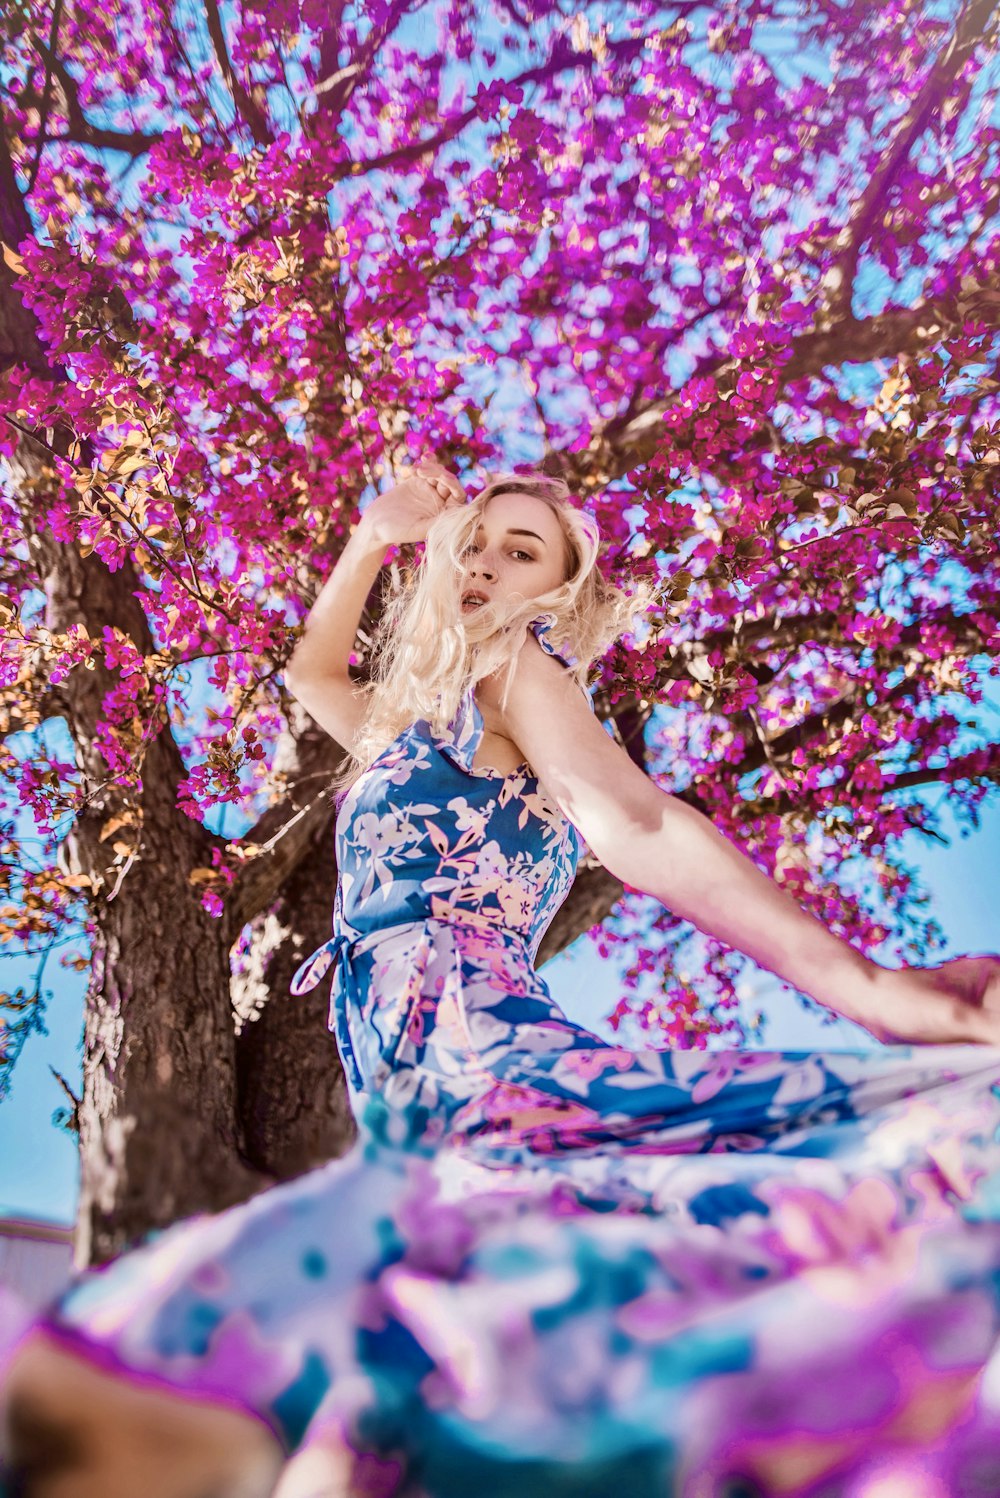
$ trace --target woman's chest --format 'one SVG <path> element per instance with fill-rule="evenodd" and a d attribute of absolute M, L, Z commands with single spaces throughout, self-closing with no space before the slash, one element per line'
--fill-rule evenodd
<path fill-rule="evenodd" d="M 473 772 L 458 767 L 431 739 L 414 732 L 403 744 L 390 748 L 357 781 L 343 802 L 337 820 L 337 851 L 340 870 L 364 871 L 369 888 L 389 878 L 405 877 L 408 882 L 451 879 L 460 881 L 501 878 L 534 870 L 544 881 L 574 870 L 579 848 L 574 830 L 536 781 L 519 767 L 509 773 Z M 486 737 L 479 748 L 489 753 Z"/>
<path fill-rule="evenodd" d="M 485 727 L 471 763 L 476 772 L 492 770 L 503 776 L 513 775 L 526 768 L 526 763 L 517 745 L 509 737 Z"/>

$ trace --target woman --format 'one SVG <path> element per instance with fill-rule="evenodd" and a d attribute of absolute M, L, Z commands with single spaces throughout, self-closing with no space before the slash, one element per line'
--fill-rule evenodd
<path fill-rule="evenodd" d="M 9 1378 L 10 1436 L 26 1493 L 43 1498 L 267 1494 L 291 1451 L 280 1494 L 603 1494 L 860 1494 L 871 1474 L 904 1473 L 906 1498 L 941 1498 L 974 1470 L 994 1416 L 980 1378 L 998 1341 L 1000 1054 L 1000 1033 L 998 960 L 966 958 L 928 973 L 885 970 L 830 934 L 686 805 L 653 786 L 592 716 L 585 669 L 627 625 L 634 602 L 600 575 L 596 527 L 553 479 L 502 477 L 471 501 L 444 468 L 426 463 L 368 507 L 314 607 L 286 675 L 291 692 L 354 758 L 337 824 L 338 885 L 332 937 L 296 973 L 297 994 L 333 972 L 331 1018 L 361 1131 L 351 1155 L 228 1212 L 183 1223 L 74 1287 L 24 1342 Z M 532 966 L 540 938 L 568 890 L 583 841 L 612 872 L 894 1046 L 887 1050 L 833 1053 L 637 1052 L 606 1045 L 562 1014 Z M 361 611 L 390 545 L 423 541 L 424 558 L 382 619 L 373 683 L 360 690 L 348 672 Z M 925 1485 L 935 1461 L 948 1488 Z"/>

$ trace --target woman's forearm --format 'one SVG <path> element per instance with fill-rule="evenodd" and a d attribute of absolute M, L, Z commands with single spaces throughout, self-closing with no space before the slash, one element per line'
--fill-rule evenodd
<path fill-rule="evenodd" d="M 362 518 L 346 544 L 306 619 L 303 634 L 285 667 L 285 678 L 289 686 L 318 677 L 348 678 L 350 659 L 363 609 L 386 555 L 387 545 Z"/>
<path fill-rule="evenodd" d="M 975 1042 L 997 1045 L 997 1016 L 962 1000 L 958 994 L 920 985 L 909 971 L 884 968 L 832 932 L 760 870 L 698 813 L 676 798 L 651 789 L 665 803 L 656 828 L 650 816 L 644 817 L 625 859 L 631 871 L 621 877 L 647 891 L 709 935 L 717 937 L 818 1002 L 860 1025 L 880 1041 L 931 1044 Z"/>
<path fill-rule="evenodd" d="M 881 1009 L 889 1011 L 885 1031 L 891 1031 L 892 974 L 842 940 L 805 909 L 714 828 L 707 819 L 675 797 L 655 793 L 663 799 L 657 826 L 648 819 L 628 842 L 627 869 L 614 869 L 632 885 L 648 892 L 703 931 L 751 957 L 760 966 L 849 1019 L 872 1029 Z"/>

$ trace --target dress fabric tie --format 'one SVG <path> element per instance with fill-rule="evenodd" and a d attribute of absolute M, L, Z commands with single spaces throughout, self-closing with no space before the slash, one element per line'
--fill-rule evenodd
<path fill-rule="evenodd" d="M 487 932 L 505 942 L 514 941 L 528 948 L 526 935 L 502 926 L 497 921 L 475 916 L 471 911 L 459 921 L 432 917 L 390 924 L 362 934 L 342 930 L 336 931 L 300 964 L 292 978 L 289 990 L 296 997 L 311 991 L 329 974 L 333 976 L 329 1010 L 329 1027 L 334 1033 L 349 1080 L 357 1094 L 365 1090 L 366 1082 L 352 1041 L 347 1009 L 350 993 L 357 986 L 346 979 L 354 957 L 373 950 L 383 942 L 411 933 L 425 933 L 432 939 L 436 928 L 466 929 L 480 935 Z M 458 990 L 462 1021 L 471 1052 L 474 1048 L 460 984 Z"/>
<path fill-rule="evenodd" d="M 348 1080 L 355 1093 L 360 1093 L 364 1085 L 363 1078 L 351 1040 L 345 1008 L 340 996 L 344 985 L 336 982 L 339 967 L 352 945 L 352 938 L 347 932 L 336 932 L 303 961 L 297 969 L 290 984 L 290 992 L 297 997 L 315 988 L 329 972 L 333 971 L 328 1021 L 329 1027 L 334 1033 Z"/>

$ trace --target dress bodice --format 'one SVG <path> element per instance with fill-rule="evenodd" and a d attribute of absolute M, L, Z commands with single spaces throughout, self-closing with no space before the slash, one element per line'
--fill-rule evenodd
<path fill-rule="evenodd" d="M 572 884 L 582 845 L 579 834 L 525 764 L 509 775 L 473 764 L 485 727 L 472 690 L 468 690 L 447 730 L 438 734 L 426 720 L 416 720 L 388 745 L 350 787 L 339 808 L 335 831 L 338 877 L 331 938 L 300 964 L 290 987 L 295 995 L 309 990 L 335 967 L 330 1019 L 352 1086 L 360 1094 L 383 1082 L 398 1060 L 396 1047 L 410 1011 L 407 982 L 384 964 L 399 940 L 412 969 L 415 959 L 408 944 L 433 932 L 433 943 L 457 942 L 467 967 L 489 965 L 501 948 L 514 947 L 520 964 L 530 973 L 541 939 Z M 547 638 L 551 615 L 530 626 L 544 649 L 567 664 Z M 369 971 L 368 962 L 375 947 L 381 950 L 379 973 Z M 388 1006 L 394 1011 L 390 1035 L 384 1020 Z M 468 955 L 480 932 L 476 959 Z"/>
<path fill-rule="evenodd" d="M 580 851 L 576 832 L 536 779 L 524 767 L 510 774 L 471 767 L 482 729 L 478 709 L 470 702 L 473 732 L 460 743 L 454 733 L 438 738 L 424 720 L 412 724 L 351 787 L 337 818 L 336 845 L 339 879 L 334 915 L 334 929 L 361 936 L 380 928 L 426 918 L 493 923 L 521 936 L 532 954 L 571 884 Z"/>

